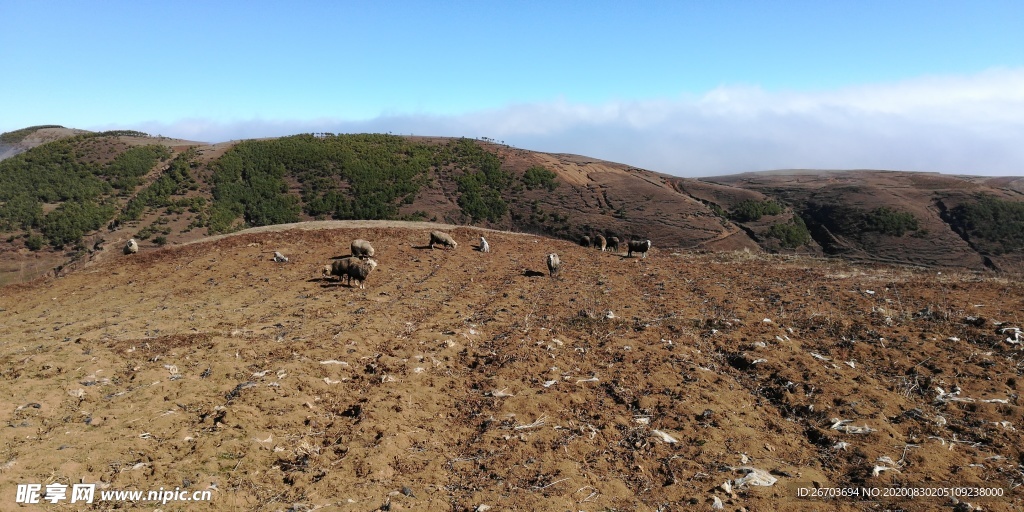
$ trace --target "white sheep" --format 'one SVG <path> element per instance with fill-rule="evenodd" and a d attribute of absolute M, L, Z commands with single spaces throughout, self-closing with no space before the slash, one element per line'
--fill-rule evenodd
<path fill-rule="evenodd" d="M 637 252 L 642 254 L 642 258 L 646 258 L 647 253 L 650 249 L 652 245 L 651 241 L 649 240 L 638 241 L 632 240 L 628 242 L 628 250 L 627 257 L 632 257 L 633 253 Z"/>
<path fill-rule="evenodd" d="M 489 244 L 486 239 L 482 236 L 480 238 L 480 252 L 486 253 L 490 253 L 490 248 Z"/>
<path fill-rule="evenodd" d="M 124 254 L 134 254 L 138 252 L 139 248 L 138 244 L 134 238 L 128 241 L 124 248 Z"/>
<path fill-rule="evenodd" d="M 273 261 L 280 263 L 288 262 L 288 258 L 281 253 L 276 251 L 274 253 Z"/>
<path fill-rule="evenodd" d="M 558 273 L 561 267 L 561 263 L 559 257 L 556 253 L 550 253 L 547 257 L 547 264 L 549 271 L 549 275 L 554 278 Z"/>
<path fill-rule="evenodd" d="M 429 246 L 432 250 L 435 244 L 440 244 L 453 249 L 457 249 L 457 243 L 449 234 L 438 231 L 434 231 L 430 233 L 430 242 Z"/>
<path fill-rule="evenodd" d="M 375 251 L 370 242 L 362 239 L 357 239 L 352 241 L 351 246 L 351 255 L 355 257 L 364 258 L 375 257 Z"/>

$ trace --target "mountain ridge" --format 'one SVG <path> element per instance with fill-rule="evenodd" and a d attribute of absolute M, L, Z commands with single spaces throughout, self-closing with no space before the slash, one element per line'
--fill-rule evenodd
<path fill-rule="evenodd" d="M 8 216 L 0 251 L 12 257 L 0 271 L 0 283 L 18 281 L 59 268 L 87 263 L 96 253 L 137 237 L 146 251 L 165 243 L 178 244 L 220 232 L 269 223 L 335 218 L 428 219 L 577 240 L 589 234 L 653 240 L 656 246 L 688 250 L 766 250 L 925 266 L 958 266 L 976 269 L 1013 270 L 1021 267 L 1021 250 L 981 240 L 968 227 L 965 209 L 991 196 L 1012 213 L 1024 196 L 1024 179 L 1013 177 L 975 177 L 899 171 L 855 170 L 844 171 L 780 170 L 698 178 L 684 178 L 581 155 L 527 151 L 494 141 L 444 137 L 316 134 L 208 144 L 128 132 L 85 133 L 60 127 L 24 130 L 18 143 L 25 150 L 0 162 L 0 170 L 14 175 L 58 140 L 73 141 L 59 161 L 75 163 L 95 190 L 107 190 L 86 200 L 80 211 L 98 210 L 103 229 L 93 221 L 57 239 L 45 222 L 55 209 L 67 214 L 67 200 L 45 200 L 26 192 L 0 207 L 0 224 L 6 209 L 25 208 Z M 166 160 L 135 172 L 138 178 L 110 175 L 112 162 L 132 147 L 167 147 Z M 396 164 L 409 165 L 405 178 L 387 178 Z M 240 170 L 267 168 L 256 182 Z M 237 174 L 225 179 L 226 162 L 236 162 Z M 77 243 L 61 243 L 81 231 Z M 405 191 L 380 184 L 395 183 Z"/>

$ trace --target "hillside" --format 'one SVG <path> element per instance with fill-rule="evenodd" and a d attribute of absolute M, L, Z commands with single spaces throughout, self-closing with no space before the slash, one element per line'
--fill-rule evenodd
<path fill-rule="evenodd" d="M 0 161 L 9 158 L 38 146 L 61 139 L 89 133 L 87 130 L 70 129 L 57 125 L 39 125 L 0 134 Z"/>
<path fill-rule="evenodd" d="M 0 298 L 0 391 L 3 395 L 0 465 L 9 483 L 97 483 L 99 490 L 172 489 L 211 491 L 214 509 L 226 510 L 497 510 L 710 510 L 715 497 L 729 510 L 973 510 L 946 498 L 799 500 L 800 488 L 996 488 L 1002 497 L 960 498 L 993 512 L 1022 509 L 1022 353 L 1009 328 L 1019 327 L 1024 295 L 1020 280 L 963 271 L 933 271 L 742 251 L 679 253 L 657 247 L 643 260 L 533 235 L 444 226 L 460 243 L 457 250 L 425 249 L 431 224 L 362 222 L 269 227 L 126 256 L 113 254 L 65 277 L 7 286 Z M 373 241 L 380 264 L 361 289 L 321 278 L 317 268 L 347 252 L 354 237 Z M 545 253 L 560 253 L 564 271 L 556 280 L 546 276 Z M 772 486 L 754 487 L 743 475 L 752 469 L 777 480 Z M 491 242 L 490 255 L 472 250 L 481 233 Z M 160 510 L 195 510 L 195 503 L 170 502 Z M 287 264 L 271 261 L 274 250 L 290 256 Z"/>
<path fill-rule="evenodd" d="M 1021 270 L 1020 234 L 1024 232 L 1024 194 L 1021 190 L 1024 178 L 991 178 L 890 171 L 859 171 L 829 172 L 804 170 L 756 173 L 701 179 L 706 182 L 757 192 L 782 201 L 798 212 L 808 227 L 815 242 L 826 254 L 839 255 L 851 259 L 884 261 L 922 265 Z M 1002 210 L 1002 216 L 993 216 L 992 210 Z"/>
<path fill-rule="evenodd" d="M 87 266 L 114 253 L 131 237 L 140 241 L 144 251 L 256 226 L 316 220 L 427 220 L 544 235 L 572 241 L 587 235 L 652 240 L 657 247 L 712 251 L 745 249 L 916 265 L 1016 271 L 1024 270 L 1024 182 L 1015 178 L 988 178 L 880 171 L 782 171 L 689 180 L 577 155 L 532 152 L 485 140 L 364 134 L 347 135 L 317 134 L 210 144 L 153 137 L 137 132 L 76 133 L 68 129 L 35 127 L 2 135 L 3 140 L 37 141 L 34 147 L 0 162 L 0 267 L 0 285 Z"/>

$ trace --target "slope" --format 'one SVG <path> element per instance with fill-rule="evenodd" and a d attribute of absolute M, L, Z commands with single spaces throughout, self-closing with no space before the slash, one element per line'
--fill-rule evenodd
<path fill-rule="evenodd" d="M 678 510 L 709 506 L 714 495 L 736 510 L 869 510 L 873 500 L 799 500 L 798 489 L 820 487 L 997 488 L 1001 498 L 963 498 L 995 511 L 1024 507 L 1021 494 L 1021 350 L 1004 340 L 1023 307 L 1020 281 L 962 272 L 934 272 L 739 252 L 696 254 L 655 249 L 646 259 L 629 258 L 531 235 L 446 226 L 460 243 L 458 250 L 426 250 L 430 225 L 365 223 L 263 229 L 106 260 L 62 278 L 6 287 L 0 302 L 0 379 L 3 398 L 0 462 L 10 483 L 97 483 L 101 488 L 210 490 L 217 510 L 471 510 L 484 508 L 528 510 Z M 349 240 L 359 237 L 374 242 L 380 264 L 362 290 L 319 277 L 318 267 L 348 252 Z M 932 510 L 953 503 L 947 498 L 878 499 L 906 510 Z M 742 485 L 743 467 L 763 470 L 779 480 L 769 488 Z M 558 252 L 565 266 L 559 279 L 544 276 L 544 255 Z M 481 233 L 491 242 L 490 255 L 471 250 Z M 291 256 L 285 265 L 270 261 L 273 250 Z M 162 510 L 192 510 L 189 503 L 171 502 Z"/>
<path fill-rule="evenodd" d="M 783 170 L 761 173 L 751 173 L 700 179 L 705 182 L 752 191 L 785 202 L 807 224 L 816 243 L 825 253 L 849 258 L 930 266 L 958 266 L 978 269 L 986 267 L 1007 270 L 1020 270 L 1022 260 L 1020 250 L 998 254 L 986 247 L 985 240 L 973 239 L 948 213 L 958 206 L 977 203 L 985 197 L 1019 205 L 1023 195 L 1018 190 L 1020 178 L 985 178 L 909 172 L 860 170 L 850 171 Z"/>

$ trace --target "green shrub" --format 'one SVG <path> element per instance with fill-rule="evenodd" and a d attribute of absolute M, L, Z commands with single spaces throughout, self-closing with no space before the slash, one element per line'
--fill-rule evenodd
<path fill-rule="evenodd" d="M 532 190 L 541 188 L 545 188 L 550 192 L 555 190 L 559 186 L 559 182 L 556 181 L 557 174 L 541 166 L 533 166 L 526 170 L 522 179 L 523 183 L 527 189 Z"/>
<path fill-rule="evenodd" d="M 1024 246 L 1024 203 L 1000 199 L 990 195 L 980 195 L 973 201 L 964 203 L 947 212 L 944 217 L 953 227 L 957 231 L 980 250 L 997 255 L 1010 252 L 1020 251 Z"/>
<path fill-rule="evenodd" d="M 114 214 L 115 206 L 107 204 L 98 204 L 92 201 L 70 201 L 62 204 L 58 208 L 46 215 L 42 222 L 42 231 L 51 245 L 56 248 L 61 248 L 68 244 L 78 242 L 83 235 L 87 232 L 96 230 L 103 226 Z"/>
<path fill-rule="evenodd" d="M 16 229 L 38 228 L 43 217 L 42 203 L 36 198 L 27 193 L 23 193 L 9 199 L 5 204 L 0 205 L 0 230 L 5 231 Z"/>
<path fill-rule="evenodd" d="M 160 145 L 133 146 L 120 154 L 105 167 L 104 173 L 110 180 L 111 184 L 117 189 L 128 189 L 136 187 L 140 182 L 140 178 L 148 173 L 158 161 L 164 160 L 170 156 L 170 148 Z"/>
<path fill-rule="evenodd" d="M 887 207 L 880 207 L 867 212 L 863 217 L 863 225 L 865 231 L 872 231 L 893 236 L 902 236 L 909 231 L 915 231 L 919 229 L 918 221 L 912 213 L 891 209 Z"/>
<path fill-rule="evenodd" d="M 238 144 L 213 164 L 214 198 L 210 223 L 210 231 L 230 230 L 242 226 L 296 221 L 301 210 L 313 217 L 332 216 L 339 219 L 391 219 L 399 217 L 399 205 L 413 202 L 437 156 L 438 148 L 424 144 L 411 143 L 400 137 L 376 134 L 318 136 L 300 135 L 265 141 L 246 141 Z M 283 178 L 285 174 L 297 180 L 301 186 L 300 201 L 291 195 Z M 238 224 L 240 216 L 244 224 Z"/>
<path fill-rule="evenodd" d="M 794 248 L 808 244 L 811 240 L 811 236 L 804 221 L 798 216 L 794 216 L 789 222 L 775 224 L 770 227 L 767 233 L 768 236 L 779 240 L 782 247 L 789 248 Z"/>
<path fill-rule="evenodd" d="M 760 220 L 764 215 L 776 215 L 781 214 L 784 210 L 784 206 L 778 202 L 773 200 L 757 201 L 748 199 L 740 202 L 733 208 L 730 214 L 731 219 L 741 222 L 747 222 Z"/>
<path fill-rule="evenodd" d="M 122 222 L 139 220 L 147 208 L 170 207 L 176 203 L 171 200 L 171 196 L 185 193 L 187 184 L 193 180 L 190 171 L 191 166 L 198 154 L 195 150 L 190 148 L 176 157 L 162 174 L 152 183 L 130 199 L 122 209 L 118 219 Z M 192 199 L 183 201 L 201 205 L 205 204 L 205 199 L 199 198 Z"/>
<path fill-rule="evenodd" d="M 919 228 L 918 220 L 912 213 L 885 207 L 881 207 L 868 211 L 852 207 L 828 203 L 829 204 L 810 204 L 803 214 L 809 223 L 825 227 L 833 234 L 849 237 L 859 238 L 866 233 L 873 232 L 893 236 L 902 236 L 908 232 L 916 232 Z"/>
<path fill-rule="evenodd" d="M 41 250 L 44 244 L 43 237 L 37 234 L 32 234 L 26 238 L 25 244 L 28 249 L 32 251 L 37 251 Z"/>
<path fill-rule="evenodd" d="M 507 204 L 503 198 L 501 193 L 511 185 L 512 179 L 511 174 L 500 170 L 500 162 L 490 162 L 481 169 L 474 171 L 469 171 L 456 178 L 460 195 L 458 203 L 464 213 L 474 221 L 485 219 L 494 223 L 507 213 Z"/>

